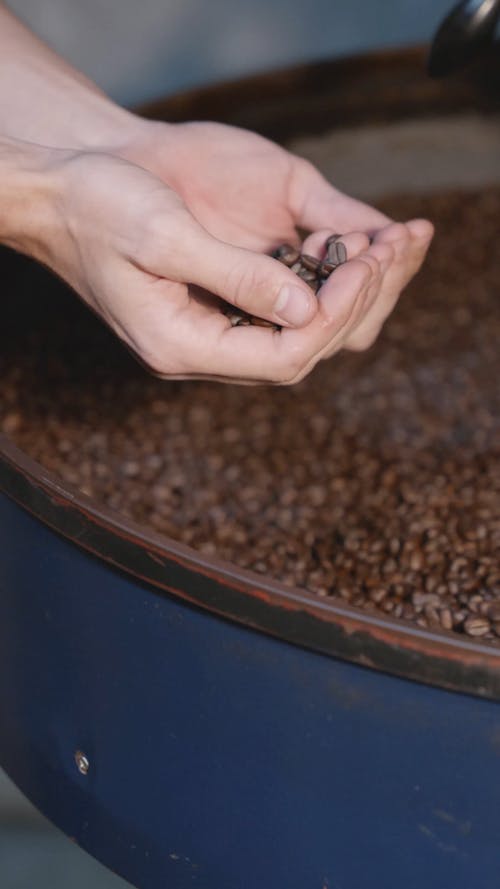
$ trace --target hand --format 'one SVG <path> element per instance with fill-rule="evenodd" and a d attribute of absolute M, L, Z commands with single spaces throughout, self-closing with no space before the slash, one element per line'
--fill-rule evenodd
<path fill-rule="evenodd" d="M 49 264 L 66 279 L 155 373 L 169 377 L 206 377 L 251 382 L 293 383 L 305 376 L 318 360 L 344 347 L 360 348 L 368 345 L 406 279 L 422 260 L 431 232 L 427 222 L 413 224 L 423 232 L 413 233 L 409 227 L 392 225 L 378 212 L 338 194 L 312 167 L 255 135 L 215 125 L 165 127 L 166 142 L 160 158 L 162 179 L 140 166 L 114 154 L 95 152 L 61 152 L 58 178 L 58 210 L 57 241 L 51 246 Z M 332 223 L 326 231 L 314 231 L 304 248 L 316 253 L 332 228 L 347 231 L 362 220 L 365 231 L 351 232 L 344 237 L 351 260 L 335 272 L 321 290 L 318 303 L 309 288 L 289 270 L 263 253 L 284 240 L 297 242 L 295 225 L 317 229 L 331 219 Z M 233 328 L 222 313 L 218 297 L 285 326 L 279 334 L 263 328 Z M 210 140 L 191 137 L 193 132 L 207 126 L 207 132 L 241 141 L 222 159 Z M 142 143 L 151 169 L 159 165 L 152 144 Z M 299 297 L 283 307 L 283 292 Z M 376 232 L 371 246 L 366 231 Z M 245 157 L 243 144 L 252 148 Z M 198 144 L 198 166 L 194 151 Z"/>
<path fill-rule="evenodd" d="M 150 173 L 118 157 L 96 152 L 51 151 L 51 162 L 43 165 L 51 170 L 50 213 L 42 228 L 46 242 L 37 256 L 64 278 L 154 372 L 163 376 L 182 377 L 195 375 L 254 380 L 286 381 L 294 364 L 294 352 L 278 345 L 281 338 L 264 329 L 233 329 L 220 310 L 220 301 L 214 295 L 230 299 L 246 280 L 263 303 L 267 300 L 267 312 L 278 320 L 269 298 L 278 295 L 284 286 L 300 288 L 314 313 L 315 298 L 308 287 L 274 259 L 217 241 L 194 219 L 180 196 Z M 361 278 L 367 278 L 369 270 L 364 265 Z"/>
<path fill-rule="evenodd" d="M 194 123 L 172 125 L 142 121 L 123 154 L 151 171 L 181 194 L 195 217 L 213 236 L 254 251 L 268 252 L 280 242 L 298 243 L 296 226 L 315 232 L 303 245 L 303 251 L 319 256 L 326 239 L 332 232 L 361 232 L 371 237 L 375 248 L 368 249 L 368 239 L 349 238 L 349 255 L 366 260 L 365 253 L 383 258 L 386 265 L 377 294 L 361 316 L 356 328 L 345 331 L 342 346 L 353 349 L 364 349 L 371 345 L 404 288 L 420 268 L 432 239 L 433 227 L 427 220 L 413 220 L 406 224 L 395 223 L 370 206 L 346 196 L 330 185 L 310 163 L 294 156 L 260 136 L 237 128 L 211 123 Z M 257 303 L 253 295 L 250 301 L 229 299 L 250 312 L 270 319 L 268 304 Z M 336 337 L 331 347 L 312 357 L 308 369 L 320 357 L 331 354 L 339 348 Z M 324 288 L 321 299 L 328 295 Z"/>

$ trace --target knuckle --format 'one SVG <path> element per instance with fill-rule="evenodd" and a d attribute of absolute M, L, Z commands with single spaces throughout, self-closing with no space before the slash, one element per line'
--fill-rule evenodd
<path fill-rule="evenodd" d="M 270 280 L 266 280 L 257 270 L 241 263 L 237 263 L 227 270 L 224 290 L 228 295 L 232 304 L 239 308 L 245 309 L 249 311 L 254 310 L 256 314 L 260 312 L 271 312 L 275 299 L 275 288 Z"/>
<path fill-rule="evenodd" d="M 389 243 L 392 247 L 397 258 L 403 259 L 411 245 L 411 236 L 407 226 L 403 223 L 396 223 L 392 231 L 392 237 L 390 241 L 386 241 L 383 243 Z"/>
<path fill-rule="evenodd" d="M 392 263 L 395 257 L 395 249 L 393 245 L 389 243 L 381 243 L 374 246 L 373 250 L 373 254 L 381 265 L 388 265 Z"/>
<path fill-rule="evenodd" d="M 243 308 L 245 301 L 245 295 L 249 286 L 252 291 L 251 281 L 248 280 L 249 278 L 248 272 L 244 271 L 239 264 L 235 264 L 226 270 L 222 277 L 223 287 L 233 305 L 238 308 Z"/>
<path fill-rule="evenodd" d="M 375 342 L 380 332 L 380 328 L 374 328 L 370 330 L 362 333 L 356 334 L 349 338 L 345 346 L 347 350 L 355 352 L 360 352 L 368 350 Z"/>
<path fill-rule="evenodd" d="M 344 300 L 341 305 L 336 305 L 329 308 L 323 308 L 323 312 L 326 322 L 330 328 L 331 336 L 345 335 L 346 329 L 350 328 L 362 309 L 364 304 L 365 295 L 367 291 L 365 285 L 358 287 L 356 292 L 352 294 L 348 300 Z"/>
<path fill-rule="evenodd" d="M 362 257 L 362 261 L 368 266 L 370 273 L 370 278 L 373 279 L 377 278 L 380 274 L 381 270 L 381 261 L 380 256 L 366 253 Z"/>
<path fill-rule="evenodd" d="M 345 329 L 350 326 L 360 310 L 360 298 L 359 293 L 354 300 L 337 312 L 335 319 L 335 329 L 337 333 L 345 333 Z"/>
<path fill-rule="evenodd" d="M 179 264 L 179 258 L 184 255 L 189 238 L 186 234 L 186 227 L 190 221 L 189 214 L 181 208 L 176 208 L 174 225 L 171 213 L 158 212 L 153 214 L 148 214 L 136 227 L 136 237 L 133 250 L 133 259 L 140 267 L 153 272 L 157 269 L 171 268 L 175 270 Z"/>
<path fill-rule="evenodd" d="M 291 385 L 300 380 L 305 373 L 308 361 L 302 347 L 298 346 L 281 356 L 277 371 L 277 381 L 282 385 Z"/>
<path fill-rule="evenodd" d="M 307 158 L 295 155 L 295 161 L 299 169 L 303 175 L 314 176 L 318 176 L 318 171 L 314 164 Z"/>
<path fill-rule="evenodd" d="M 133 258 L 138 265 L 148 270 L 155 268 L 162 253 L 164 254 L 165 242 L 164 230 L 156 217 L 150 217 L 143 221 L 142 225 L 137 227 L 136 240 L 133 251 Z"/>
<path fill-rule="evenodd" d="M 408 241 L 410 237 L 410 233 L 405 223 L 401 222 L 395 222 L 391 224 L 391 232 L 394 240 L 399 240 Z"/>

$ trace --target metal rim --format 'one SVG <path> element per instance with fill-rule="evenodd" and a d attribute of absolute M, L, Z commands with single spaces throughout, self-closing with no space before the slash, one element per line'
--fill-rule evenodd
<path fill-rule="evenodd" d="M 88 552 L 163 592 L 219 616 L 308 649 L 406 678 L 480 696 L 500 699 L 500 648 L 442 631 L 426 630 L 411 623 L 345 605 L 298 589 L 293 589 L 214 557 L 207 557 L 182 544 L 145 529 L 85 496 L 77 489 L 64 484 L 21 451 L 5 436 L 0 434 L 0 490 L 47 525 Z M 270 88 L 272 104 L 296 82 L 307 89 L 320 78 L 353 76 L 359 82 L 359 65 L 366 71 L 378 66 L 392 79 L 398 66 L 413 71 L 424 62 L 424 51 L 412 49 L 383 54 L 371 54 L 352 59 L 301 66 L 278 74 L 264 75 L 193 91 L 150 106 L 144 110 L 151 118 L 168 114 L 170 119 L 191 119 L 218 100 L 221 110 L 212 117 L 230 119 L 234 103 L 226 101 L 246 92 L 262 96 L 263 87 Z M 468 80 L 463 88 L 452 88 L 453 102 L 441 85 L 424 86 L 435 96 L 445 96 L 436 105 L 446 108 L 477 107 L 477 95 Z M 422 96 L 414 94 L 407 105 L 411 113 L 422 106 Z M 388 116 L 400 116 L 401 96 Z M 485 99 L 487 107 L 497 106 L 497 100 Z M 428 104 L 420 113 L 430 113 Z M 265 121 L 259 130 L 266 131 Z"/>
<path fill-rule="evenodd" d="M 407 622 L 354 608 L 300 589 L 293 589 L 213 557 L 207 557 L 184 545 L 153 532 L 148 533 L 136 523 L 95 502 L 70 485 L 63 484 L 4 437 L 0 435 L 0 488 L 17 503 L 54 530 L 90 553 L 163 592 L 224 618 L 318 652 L 407 678 L 485 697 L 500 698 L 500 649 L 441 631 L 429 631 Z"/>

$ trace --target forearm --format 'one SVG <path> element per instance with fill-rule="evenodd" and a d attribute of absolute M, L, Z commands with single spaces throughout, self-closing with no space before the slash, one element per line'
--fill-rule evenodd
<path fill-rule="evenodd" d="M 129 131 L 134 125 L 134 116 L 114 103 L 89 80 L 67 63 L 33 34 L 0 1 L 0 134 L 35 143 L 66 148 L 93 148 L 112 147 L 127 139 Z"/>

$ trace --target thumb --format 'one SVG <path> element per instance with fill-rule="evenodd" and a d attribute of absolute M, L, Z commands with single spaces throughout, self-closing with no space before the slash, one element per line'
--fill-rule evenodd
<path fill-rule="evenodd" d="M 270 257 L 231 245 L 212 236 L 195 222 L 190 228 L 189 233 L 185 232 L 175 258 L 175 278 L 183 283 L 197 285 L 250 314 L 272 321 L 282 326 L 301 327 L 310 322 L 318 310 L 318 302 L 311 288 L 280 262 Z M 159 272 L 167 277 L 172 277 L 171 261 L 169 267 Z"/>

